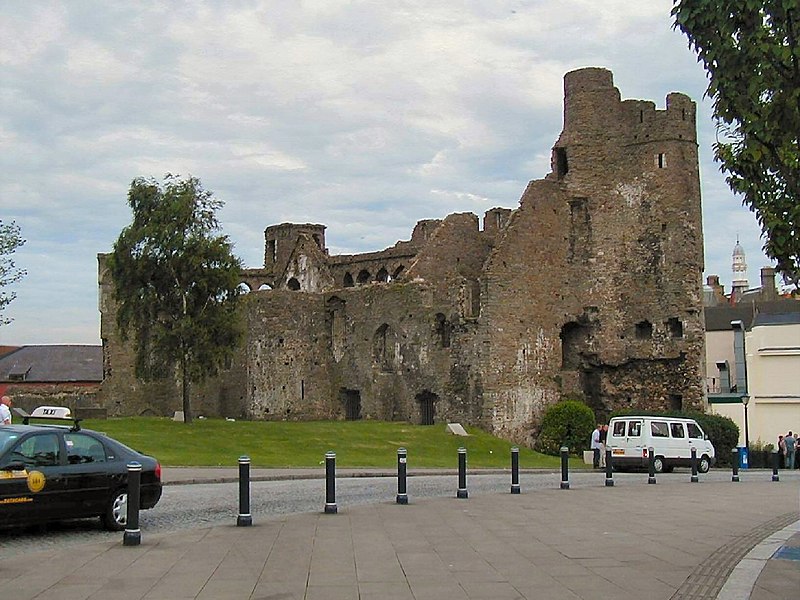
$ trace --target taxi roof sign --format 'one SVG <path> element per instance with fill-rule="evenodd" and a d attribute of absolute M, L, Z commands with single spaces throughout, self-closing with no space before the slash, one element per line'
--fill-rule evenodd
<path fill-rule="evenodd" d="M 67 407 L 41 406 L 34 409 L 30 415 L 31 418 L 50 418 L 67 419 L 71 420 L 71 410 Z"/>
<path fill-rule="evenodd" d="M 23 417 L 23 424 L 28 425 L 31 419 L 57 421 L 70 421 L 72 424 L 72 430 L 76 431 L 81 429 L 79 423 L 82 419 L 71 416 L 71 411 L 68 407 L 46 406 L 41 406 L 34 409 L 30 415 L 18 409 L 14 410 Z"/>

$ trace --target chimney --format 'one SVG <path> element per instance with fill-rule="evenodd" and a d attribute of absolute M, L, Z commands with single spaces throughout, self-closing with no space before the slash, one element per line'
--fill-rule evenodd
<path fill-rule="evenodd" d="M 777 292 L 775 284 L 775 269 L 771 267 L 763 267 L 760 272 L 762 296 L 762 299 L 767 300 L 775 300 L 777 297 Z"/>

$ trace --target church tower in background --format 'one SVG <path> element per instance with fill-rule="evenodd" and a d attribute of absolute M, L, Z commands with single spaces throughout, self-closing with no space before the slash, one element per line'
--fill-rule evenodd
<path fill-rule="evenodd" d="M 741 294 L 745 291 L 749 289 L 749 283 L 747 273 L 747 268 L 744 250 L 737 236 L 737 240 L 733 250 L 732 259 L 732 267 L 733 275 L 731 287 L 731 300 L 734 304 L 739 300 Z"/>

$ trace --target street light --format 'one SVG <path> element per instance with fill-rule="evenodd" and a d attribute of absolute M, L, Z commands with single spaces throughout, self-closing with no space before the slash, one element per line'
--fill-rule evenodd
<path fill-rule="evenodd" d="M 748 406 L 750 398 L 748 395 L 744 395 L 740 398 L 744 408 L 744 418 L 745 440 L 745 448 L 747 449 L 748 457 L 749 459 L 749 438 L 748 415 Z"/>

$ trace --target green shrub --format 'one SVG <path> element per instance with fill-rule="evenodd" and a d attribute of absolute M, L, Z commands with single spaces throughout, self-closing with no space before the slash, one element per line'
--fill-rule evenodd
<path fill-rule="evenodd" d="M 739 432 L 739 427 L 728 417 L 715 414 L 705 413 L 673 411 L 648 411 L 633 409 L 612 412 L 611 417 L 631 415 L 677 417 L 695 419 L 701 427 L 714 447 L 717 460 L 717 466 L 731 466 L 731 450 L 738 446 Z"/>
<path fill-rule="evenodd" d="M 578 453 L 589 447 L 592 433 L 596 425 L 595 417 L 592 409 L 582 402 L 577 400 L 566 399 L 552 405 L 545 411 L 542 421 L 540 432 L 535 444 L 535 449 L 543 454 L 559 455 L 561 445 L 566 445 L 573 454 Z"/>
<path fill-rule="evenodd" d="M 703 413 L 689 413 L 687 416 L 695 419 L 702 428 L 711 442 L 715 449 L 718 466 L 731 466 L 731 450 L 738 446 L 739 434 L 739 428 L 731 418 L 720 415 Z"/>

